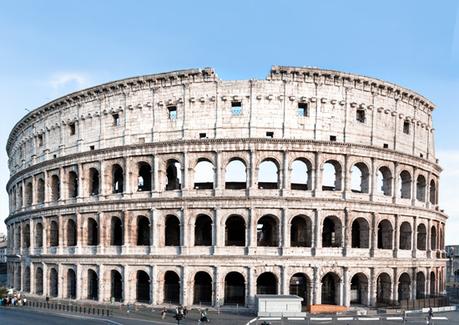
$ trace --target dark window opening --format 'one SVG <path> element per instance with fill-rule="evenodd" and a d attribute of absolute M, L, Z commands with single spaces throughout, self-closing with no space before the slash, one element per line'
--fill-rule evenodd
<path fill-rule="evenodd" d="M 88 243 L 86 243 L 90 246 L 95 246 L 99 245 L 99 236 L 98 225 L 96 221 L 92 218 L 89 218 L 88 220 L 87 233 L 87 239 Z"/>
<path fill-rule="evenodd" d="M 426 244 L 427 236 L 427 232 L 426 228 L 424 224 L 419 224 L 417 228 L 417 249 L 425 251 L 427 247 L 427 242 Z"/>
<path fill-rule="evenodd" d="M 121 220 L 117 217 L 112 217 L 111 222 L 111 245 L 114 246 L 119 246 L 123 245 L 123 228 Z"/>
<path fill-rule="evenodd" d="M 51 200 L 54 201 L 54 202 L 59 200 L 60 198 L 60 181 L 58 176 L 57 175 L 53 175 L 51 178 Z"/>
<path fill-rule="evenodd" d="M 43 269 L 39 267 L 38 266 L 35 272 L 35 293 L 38 295 L 42 295 L 43 293 Z"/>
<path fill-rule="evenodd" d="M 274 134 L 275 133 L 271 131 L 267 131 L 269 132 L 266 132 L 266 137 L 269 138 L 273 138 Z"/>
<path fill-rule="evenodd" d="M 231 112 L 232 116 L 240 116 L 242 112 L 242 103 L 239 101 L 232 101 L 231 104 Z"/>
<path fill-rule="evenodd" d="M 72 198 L 76 198 L 78 195 L 78 176 L 74 171 L 70 171 L 68 177 L 68 183 L 69 197 Z"/>
<path fill-rule="evenodd" d="M 27 266 L 24 271 L 24 286 L 23 291 L 28 292 L 30 292 L 30 268 L 31 267 Z"/>
<path fill-rule="evenodd" d="M 411 197 L 411 184 L 412 182 L 410 173 L 405 170 L 400 173 L 399 181 L 400 185 L 400 197 L 406 199 L 410 199 Z"/>
<path fill-rule="evenodd" d="M 352 224 L 352 241 L 351 239 L 352 248 L 369 248 L 369 225 L 367 221 L 363 218 L 357 218 Z"/>
<path fill-rule="evenodd" d="M 210 217 L 206 215 L 199 215 L 196 220 L 195 225 L 195 246 L 211 246 L 212 244 L 212 221 Z"/>
<path fill-rule="evenodd" d="M 404 250 L 411 250 L 411 237 L 412 233 L 410 224 L 407 222 L 403 222 L 400 227 L 400 234 L 399 249 Z"/>
<path fill-rule="evenodd" d="M 365 110 L 361 109 L 358 109 L 356 112 L 356 121 L 360 122 L 361 123 L 365 123 L 366 119 Z"/>
<path fill-rule="evenodd" d="M 383 145 L 383 149 L 384 147 L 385 149 L 389 148 L 389 145 L 386 143 L 384 143 Z"/>
<path fill-rule="evenodd" d="M 292 247 L 311 247 L 312 241 L 312 225 L 311 221 L 308 217 L 304 216 L 297 216 L 292 219 L 291 223 L 290 238 Z"/>
<path fill-rule="evenodd" d="M 337 141 L 337 137 L 334 135 L 330 135 L 330 139 L 329 137 L 330 141 L 334 142 Z"/>
<path fill-rule="evenodd" d="M 146 272 L 142 271 L 137 271 L 136 293 L 136 301 L 139 302 L 146 303 L 150 303 L 150 285 L 151 283 L 149 275 Z"/>
<path fill-rule="evenodd" d="M 258 295 L 263 294 L 272 294 L 274 295 L 278 293 L 278 282 L 277 278 L 273 273 L 269 272 L 265 272 L 260 275 L 257 279 L 257 293 Z"/>
<path fill-rule="evenodd" d="M 362 273 L 357 273 L 359 274 L 354 275 L 351 280 L 351 298 L 350 300 L 351 304 L 364 305 L 368 305 L 368 280 L 366 276 Z"/>
<path fill-rule="evenodd" d="M 43 227 L 42 223 L 37 223 L 36 227 L 35 228 L 35 246 L 38 248 L 42 248 L 43 246 Z"/>
<path fill-rule="evenodd" d="M 113 119 L 113 126 L 120 126 L 120 122 L 121 123 L 119 114 L 114 114 L 112 115 Z"/>
<path fill-rule="evenodd" d="M 112 269 L 111 274 L 111 296 L 113 300 L 117 302 L 121 302 L 123 299 L 123 291 L 122 278 L 121 274 L 117 271 Z"/>
<path fill-rule="evenodd" d="M 27 223 L 24 227 L 23 238 L 23 242 L 24 248 L 30 248 L 30 225 L 28 224 Z"/>
<path fill-rule="evenodd" d="M 144 216 L 138 216 L 137 219 L 137 245 L 140 246 L 149 246 L 150 244 L 150 223 L 148 219 Z"/>
<path fill-rule="evenodd" d="M 414 299 L 421 299 L 426 298 L 425 281 L 425 276 L 423 272 L 418 272 L 416 275 L 416 297 L 415 295 Z"/>
<path fill-rule="evenodd" d="M 92 168 L 91 168 L 89 172 L 90 180 L 90 195 L 92 196 L 99 195 L 99 190 L 100 192 L 99 185 L 100 181 L 99 178 L 100 178 L 98 169 Z"/>
<path fill-rule="evenodd" d="M 245 246 L 246 229 L 245 220 L 240 216 L 234 215 L 229 217 L 226 221 L 225 226 L 225 246 Z"/>
<path fill-rule="evenodd" d="M 321 304 L 336 305 L 340 304 L 339 303 L 339 284 L 340 280 L 338 276 L 334 273 L 327 273 L 322 279 L 322 280 Z"/>
<path fill-rule="evenodd" d="M 116 164 L 112 166 L 112 187 L 113 193 L 123 193 L 124 187 L 124 175 L 123 170 L 120 165 Z"/>
<path fill-rule="evenodd" d="M 322 247 L 341 247 L 342 243 L 342 228 L 340 220 L 336 216 L 331 216 L 325 218 L 323 222 L 322 239 Z"/>
<path fill-rule="evenodd" d="M 56 221 L 51 221 L 50 226 L 50 234 L 49 243 L 51 247 L 55 247 L 59 245 L 59 234 L 58 225 Z"/>
<path fill-rule="evenodd" d="M 224 305 L 235 305 L 237 304 L 241 306 L 245 306 L 245 282 L 244 277 L 239 273 L 235 272 L 231 272 L 226 275 L 225 279 L 224 298 Z"/>
<path fill-rule="evenodd" d="M 400 277 L 399 279 L 398 290 L 398 299 L 399 301 L 406 300 L 410 299 L 411 285 L 411 281 L 409 276 L 407 273 L 403 273 Z"/>
<path fill-rule="evenodd" d="M 138 191 L 151 191 L 151 181 L 152 175 L 151 168 L 149 164 L 144 162 L 142 162 L 138 164 Z"/>
<path fill-rule="evenodd" d="M 177 118 L 177 107 L 175 106 L 169 106 L 167 107 L 168 111 L 168 116 L 169 120 L 175 121 Z"/>
<path fill-rule="evenodd" d="M 302 298 L 303 298 L 302 305 L 302 306 L 306 306 L 310 305 L 310 301 L 311 285 L 310 281 L 308 277 L 302 273 L 295 273 L 291 278 L 289 284 L 289 294 L 292 295 L 296 295 Z"/>
<path fill-rule="evenodd" d="M 266 246 L 277 247 L 279 244 L 278 223 L 275 217 L 267 215 L 259 219 L 257 223 L 257 246 Z"/>
<path fill-rule="evenodd" d="M 164 303 L 174 304 L 178 304 L 180 299 L 179 300 L 180 294 L 180 281 L 179 277 L 175 272 L 171 271 L 167 271 L 165 274 L 164 281 Z"/>
<path fill-rule="evenodd" d="M 209 274 L 205 272 L 197 272 L 194 278 L 193 299 L 193 304 L 198 305 L 208 305 L 208 306 L 212 305 L 212 280 Z"/>
<path fill-rule="evenodd" d="M 167 163 L 167 167 L 166 171 L 167 179 L 166 190 L 180 190 L 181 188 L 181 165 L 178 161 L 174 160 L 169 160 Z"/>
<path fill-rule="evenodd" d="M 88 290 L 87 299 L 97 301 L 98 299 L 98 290 L 99 284 L 98 277 L 97 273 L 93 270 L 89 269 L 91 270 L 88 270 Z"/>
<path fill-rule="evenodd" d="M 37 200 L 39 204 L 44 203 L 45 197 L 45 183 L 43 179 L 41 178 L 38 179 Z"/>
<path fill-rule="evenodd" d="M 71 135 L 75 135 L 76 131 L 76 128 L 74 123 L 70 123 L 72 124 L 69 124 L 70 135 L 73 136 Z"/>
<path fill-rule="evenodd" d="M 95 150 L 95 146 L 93 145 L 90 146 L 90 151 L 94 151 Z"/>
<path fill-rule="evenodd" d="M 76 246 L 77 242 L 77 228 L 76 224 L 74 220 L 70 219 L 67 223 L 67 246 Z"/>
<path fill-rule="evenodd" d="M 43 135 L 38 135 L 37 139 L 38 141 L 38 146 L 41 147 L 43 146 Z"/>
<path fill-rule="evenodd" d="M 383 306 L 388 305 L 391 303 L 391 299 L 392 285 L 390 276 L 386 273 L 382 273 L 378 276 L 377 280 L 376 301 L 378 306 Z"/>
<path fill-rule="evenodd" d="M 76 299 L 76 285 L 77 287 L 76 279 L 76 275 L 74 270 L 73 269 L 69 269 L 67 272 L 67 298 L 70 299 Z"/>
<path fill-rule="evenodd" d="M 207 138 L 206 133 L 199 133 L 199 138 L 202 139 Z"/>
<path fill-rule="evenodd" d="M 437 232 L 435 226 L 432 226 L 431 229 L 431 250 L 436 250 L 437 248 Z"/>
<path fill-rule="evenodd" d="M 377 244 L 377 248 L 380 249 L 392 249 L 393 247 L 393 229 L 391 223 L 387 220 L 382 220 L 378 225 Z"/>
<path fill-rule="evenodd" d="M 58 273 L 56 269 L 54 268 L 53 267 L 50 271 L 50 275 L 49 280 L 50 278 L 49 285 L 49 293 L 51 297 L 57 297 L 58 295 Z"/>
<path fill-rule="evenodd" d="M 306 103 L 298 103 L 297 114 L 300 117 L 305 117 L 309 115 L 308 108 L 308 104 Z"/>
<path fill-rule="evenodd" d="M 180 223 L 177 217 L 172 215 L 170 215 L 166 217 L 165 231 L 165 246 L 180 246 Z"/>
<path fill-rule="evenodd" d="M 403 133 L 408 134 L 410 134 L 410 122 L 406 120 L 405 120 L 403 124 Z"/>

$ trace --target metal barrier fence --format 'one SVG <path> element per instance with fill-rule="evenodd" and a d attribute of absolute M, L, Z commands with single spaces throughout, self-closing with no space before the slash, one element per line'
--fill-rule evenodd
<path fill-rule="evenodd" d="M 395 308 L 407 310 L 415 310 L 423 308 L 434 307 L 440 307 L 449 306 L 450 304 L 448 297 L 444 295 L 436 296 L 426 296 L 422 298 L 414 299 L 405 299 L 398 301 L 393 301 L 393 300 L 381 302 L 377 304 L 378 308 L 384 307 L 391 308 Z"/>
<path fill-rule="evenodd" d="M 70 312 L 98 316 L 108 317 L 113 315 L 113 311 L 107 308 L 101 307 L 80 305 L 60 302 L 50 302 L 42 301 L 28 300 L 26 306 L 32 308 L 47 309 L 57 311 Z"/>

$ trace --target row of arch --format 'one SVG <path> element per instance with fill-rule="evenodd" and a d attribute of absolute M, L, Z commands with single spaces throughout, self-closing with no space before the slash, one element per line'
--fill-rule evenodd
<path fill-rule="evenodd" d="M 409 222 L 403 221 L 399 227 L 399 237 L 398 248 L 404 250 L 412 250 L 413 236 L 416 236 L 416 250 L 429 250 L 443 249 L 443 229 L 439 229 L 433 224 L 429 230 L 424 223 L 419 223 L 414 230 Z M 282 245 L 280 235 L 281 227 L 280 220 L 274 215 L 268 214 L 258 218 L 256 226 L 256 246 L 268 246 L 277 247 Z M 290 247 L 313 247 L 313 222 L 307 215 L 297 215 L 292 218 L 289 225 L 290 229 Z M 224 246 L 248 246 L 248 234 L 246 220 L 240 215 L 235 214 L 228 216 L 225 222 L 224 240 Z M 321 235 L 321 247 L 342 247 L 344 243 L 343 224 L 340 218 L 336 216 L 327 216 L 322 220 Z M 370 248 L 371 244 L 370 223 L 364 217 L 357 217 L 351 222 L 350 241 L 349 245 L 353 248 Z M 211 217 L 205 214 L 198 214 L 195 219 L 194 226 L 194 246 L 211 246 L 215 245 L 213 237 L 213 221 Z M 183 246 L 182 226 L 179 218 L 174 215 L 166 215 L 164 221 L 163 246 Z M 35 224 L 35 235 L 34 248 L 40 248 L 46 245 L 51 247 L 59 245 L 59 224 L 57 220 L 51 220 L 48 224 L 48 243 L 43 243 L 43 234 L 45 230 L 41 221 Z M 376 223 L 377 249 L 394 249 L 394 228 L 391 222 L 385 218 Z M 152 226 L 149 218 L 142 215 L 137 215 L 136 222 L 135 240 L 132 244 L 140 246 L 152 246 Z M 109 239 L 108 245 L 117 246 L 125 244 L 123 220 L 119 217 L 113 215 L 110 220 Z M 86 227 L 82 233 L 88 246 L 100 245 L 100 226 L 94 218 L 89 217 L 85 223 Z M 15 229 L 15 247 L 29 248 L 31 244 L 30 224 L 26 223 L 21 230 L 21 224 Z M 74 219 L 67 219 L 65 226 L 65 246 L 77 246 L 77 224 Z M 430 230 L 430 243 L 427 242 L 427 234 Z"/>
<path fill-rule="evenodd" d="M 442 288 L 441 271 L 438 280 L 435 272 L 430 272 L 428 282 L 424 271 L 415 272 L 414 279 L 406 272 L 399 274 L 397 281 L 397 300 L 418 299 L 437 294 Z M 48 288 L 47 293 L 50 297 L 76 299 L 78 282 L 75 270 L 69 267 L 66 271 L 64 286 L 60 286 L 60 280 L 57 267 L 50 267 L 48 271 Z M 233 271 L 226 274 L 224 278 L 224 291 L 223 304 L 228 305 L 246 305 L 248 293 L 246 280 L 241 273 Z M 215 302 L 213 298 L 215 285 L 210 274 L 205 271 L 199 271 L 194 274 L 192 287 L 193 296 L 192 300 L 194 305 L 213 305 Z M 342 293 L 341 278 L 336 272 L 329 272 L 320 277 L 320 303 L 338 305 L 344 302 L 340 298 Z M 357 273 L 352 276 L 349 284 L 350 300 L 350 304 L 370 305 L 369 280 L 365 273 Z M 162 297 L 161 303 L 177 304 L 181 302 L 182 283 L 179 275 L 174 271 L 166 271 L 163 276 Z M 292 275 L 289 281 L 289 294 L 297 295 L 303 298 L 303 305 L 308 305 L 312 303 L 312 282 L 307 274 L 299 272 Z M 152 282 L 149 274 L 141 269 L 135 272 L 135 301 L 148 304 L 152 304 Z M 376 282 L 376 294 L 375 301 L 377 305 L 390 304 L 394 297 L 392 277 L 389 273 L 382 272 L 377 275 Z M 273 272 L 264 272 L 256 277 L 256 294 L 279 294 L 279 279 Z M 80 298 L 99 301 L 100 280 L 97 272 L 89 267 L 85 273 L 86 281 L 85 296 Z M 125 295 L 122 274 L 117 270 L 111 270 L 109 274 L 111 300 L 121 302 L 125 300 Z M 27 292 L 31 292 L 30 266 L 25 267 L 23 287 L 21 289 L 21 266 L 19 265 L 15 273 L 15 288 Z M 35 289 L 33 293 L 40 295 L 45 294 L 44 285 L 44 273 L 42 267 L 35 267 Z M 63 288 L 64 292 L 59 294 L 59 288 Z"/>
<path fill-rule="evenodd" d="M 79 194 L 80 181 L 77 171 L 73 170 L 68 172 L 65 181 L 61 182 L 59 175 L 53 174 L 50 178 L 50 194 L 49 201 L 58 201 L 61 197 L 61 183 L 67 184 L 67 198 L 75 198 L 79 195 L 97 195 L 101 193 L 101 175 L 97 167 L 90 167 L 88 173 L 88 181 L 85 187 L 85 193 Z M 290 189 L 295 190 L 313 190 L 313 173 L 312 165 L 308 159 L 298 158 L 291 163 Z M 279 189 L 281 183 L 279 162 L 273 158 L 266 158 L 256 168 L 258 189 Z M 225 169 L 225 189 L 246 189 L 248 184 L 247 166 L 244 160 L 240 158 L 231 158 Z M 199 158 L 194 168 L 194 176 L 193 189 L 215 189 L 216 175 L 216 168 L 209 158 Z M 336 160 L 326 160 L 321 167 L 322 173 L 322 182 L 321 189 L 325 191 L 341 191 L 343 187 L 343 169 L 340 162 Z M 372 182 L 368 165 L 363 162 L 357 162 L 350 168 L 350 190 L 357 193 L 369 193 Z M 11 206 L 18 210 L 23 206 L 30 206 L 34 203 L 33 194 L 34 190 L 32 178 L 25 181 L 24 198 L 23 193 L 22 183 L 17 184 L 10 194 Z M 183 184 L 182 165 L 178 160 L 171 159 L 166 162 L 165 174 L 164 178 L 165 182 L 164 190 L 180 190 Z M 377 195 L 393 196 L 393 180 L 394 176 L 390 168 L 386 166 L 382 166 L 377 169 L 374 188 Z M 424 175 L 419 174 L 414 183 L 417 200 L 423 202 L 427 200 L 426 193 L 428 187 L 429 193 L 429 202 L 437 205 L 437 185 L 435 180 L 431 179 L 429 183 Z M 136 191 L 151 191 L 154 178 L 151 165 L 146 161 L 137 162 Z M 126 173 L 120 164 L 114 163 L 110 168 L 110 175 L 104 176 L 110 181 L 107 186 L 111 188 L 111 193 L 123 193 L 125 189 L 125 177 Z M 400 198 L 411 199 L 413 184 L 412 174 L 407 170 L 402 170 L 397 177 Z M 45 202 L 45 176 L 38 176 L 36 183 L 36 203 L 40 204 Z"/>

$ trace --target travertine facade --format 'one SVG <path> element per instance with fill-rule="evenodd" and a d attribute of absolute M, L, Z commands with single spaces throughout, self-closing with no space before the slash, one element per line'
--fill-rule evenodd
<path fill-rule="evenodd" d="M 11 177 L 7 187 L 10 198 L 10 215 L 7 220 L 9 284 L 22 291 L 64 299 L 131 302 L 137 301 L 154 305 L 168 303 L 253 306 L 256 293 L 298 293 L 308 303 L 357 304 L 374 305 L 441 292 L 445 286 L 444 231 L 446 216 L 437 206 L 440 168 L 435 158 L 432 119 L 433 104 L 414 92 L 380 80 L 341 72 L 308 68 L 273 67 L 267 80 L 226 81 L 218 79 L 212 69 L 188 70 L 121 80 L 70 94 L 32 111 L 14 127 L 7 144 Z"/>

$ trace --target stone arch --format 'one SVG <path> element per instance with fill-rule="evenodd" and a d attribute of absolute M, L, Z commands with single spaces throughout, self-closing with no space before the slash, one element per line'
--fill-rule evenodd
<path fill-rule="evenodd" d="M 35 293 L 38 295 L 42 295 L 43 293 L 43 270 L 41 267 L 37 267 L 35 270 Z"/>
<path fill-rule="evenodd" d="M 70 299 L 76 299 L 76 289 L 77 285 L 76 274 L 74 270 L 70 268 L 70 269 L 67 270 L 67 298 Z"/>
<path fill-rule="evenodd" d="M 383 272 L 378 275 L 377 280 L 376 301 L 377 305 L 389 305 L 391 301 L 392 291 L 392 283 L 391 278 L 388 273 Z"/>
<path fill-rule="evenodd" d="M 361 217 L 355 219 L 352 224 L 351 235 L 351 240 L 352 248 L 369 248 L 369 224 L 367 220 Z"/>
<path fill-rule="evenodd" d="M 278 280 L 276 275 L 271 272 L 264 272 L 257 277 L 257 293 L 258 295 L 263 294 L 278 294 Z"/>
<path fill-rule="evenodd" d="M 15 232 L 15 245 L 17 249 L 21 249 L 22 239 L 21 229 L 22 229 L 21 225 L 18 225 Z"/>
<path fill-rule="evenodd" d="M 49 272 L 49 295 L 52 297 L 58 297 L 58 273 L 59 272 L 55 269 L 57 268 L 52 267 Z"/>
<path fill-rule="evenodd" d="M 90 196 L 94 196 L 99 195 L 100 191 L 100 174 L 97 168 L 90 168 L 89 171 L 89 192 Z"/>
<path fill-rule="evenodd" d="M 174 304 L 178 304 L 180 300 L 180 279 L 178 275 L 173 271 L 167 271 L 164 276 L 164 293 L 163 298 L 164 296 L 163 302 L 165 303 Z"/>
<path fill-rule="evenodd" d="M 173 159 L 169 159 L 166 163 L 166 190 L 180 190 L 181 188 L 182 170 L 181 163 L 177 160 Z"/>
<path fill-rule="evenodd" d="M 55 202 L 59 200 L 60 198 L 60 183 L 59 176 L 55 175 L 52 175 L 51 180 L 51 201 Z"/>
<path fill-rule="evenodd" d="M 14 288 L 15 288 L 19 291 L 23 290 L 22 289 L 22 268 L 20 264 L 17 264 L 17 267 L 15 272 L 14 283 Z"/>
<path fill-rule="evenodd" d="M 311 247 L 312 243 L 312 224 L 311 220 L 308 216 L 302 215 L 297 215 L 291 220 L 290 227 L 290 245 L 293 247 Z"/>
<path fill-rule="evenodd" d="M 341 165 L 338 161 L 334 160 L 327 160 L 322 167 L 322 191 L 342 191 L 342 169 Z"/>
<path fill-rule="evenodd" d="M 68 197 L 71 198 L 76 198 L 78 195 L 78 185 L 79 187 L 78 180 L 78 176 L 76 172 L 74 171 L 70 171 L 68 174 Z"/>
<path fill-rule="evenodd" d="M 410 299 L 411 287 L 411 280 L 409 274 L 405 272 L 406 273 L 402 273 L 399 277 L 398 290 L 398 300 L 400 301 Z"/>
<path fill-rule="evenodd" d="M 368 166 L 365 163 L 361 162 L 357 162 L 352 166 L 351 171 L 351 191 L 357 193 L 369 193 L 369 175 L 370 175 Z"/>
<path fill-rule="evenodd" d="M 180 246 L 180 240 L 181 236 L 180 223 L 179 219 L 174 215 L 168 215 L 166 216 L 165 225 L 165 246 Z"/>
<path fill-rule="evenodd" d="M 198 305 L 196 304 L 203 305 L 212 305 L 212 279 L 208 272 L 200 271 L 195 274 L 194 278 L 193 297 L 193 304 Z"/>
<path fill-rule="evenodd" d="M 334 216 L 328 216 L 323 220 L 322 233 L 322 247 L 342 247 L 342 225 L 341 221 L 338 217 Z"/>
<path fill-rule="evenodd" d="M 203 214 L 199 214 L 196 218 L 194 229 L 195 241 L 195 246 L 211 246 L 212 244 L 212 219 L 207 215 Z"/>
<path fill-rule="evenodd" d="M 277 247 L 279 244 L 279 222 L 277 218 L 273 215 L 264 215 L 258 220 L 257 225 L 257 246 L 266 246 Z"/>
<path fill-rule="evenodd" d="M 368 295 L 368 280 L 367 276 L 363 273 L 357 273 L 351 278 L 350 293 L 351 294 L 350 301 L 351 304 L 355 304 L 369 306 Z"/>
<path fill-rule="evenodd" d="M 119 246 L 123 245 L 124 240 L 123 239 L 123 226 L 122 222 L 120 218 L 115 216 L 112 216 L 111 221 L 111 225 L 110 230 L 111 234 L 110 239 L 110 244 L 113 246 Z"/>
<path fill-rule="evenodd" d="M 112 167 L 112 193 L 123 193 L 124 189 L 124 172 L 122 167 L 118 164 L 113 164 Z"/>
<path fill-rule="evenodd" d="M 400 174 L 399 176 L 400 192 L 400 197 L 406 199 L 411 199 L 411 192 L 412 180 L 411 175 L 407 170 L 403 170 Z"/>
<path fill-rule="evenodd" d="M 92 269 L 88 269 L 87 273 L 87 277 L 88 281 L 87 282 L 87 299 L 97 301 L 99 296 L 99 280 L 97 272 Z"/>
<path fill-rule="evenodd" d="M 35 247 L 40 248 L 44 247 L 43 246 L 43 226 L 41 222 L 40 222 L 35 225 Z"/>
<path fill-rule="evenodd" d="M 418 175 L 416 183 L 416 198 L 418 201 L 425 202 L 426 198 L 426 178 L 422 175 Z"/>
<path fill-rule="evenodd" d="M 194 169 L 194 189 L 213 189 L 215 181 L 215 168 L 213 163 L 209 160 L 205 158 L 200 158 L 197 163 Z"/>
<path fill-rule="evenodd" d="M 434 296 L 437 294 L 436 283 L 436 275 L 434 271 L 431 271 L 430 276 L 430 293 L 433 297 Z"/>
<path fill-rule="evenodd" d="M 73 219 L 69 219 L 67 222 L 66 234 L 67 238 L 67 246 L 76 246 L 77 244 L 77 226 L 74 220 Z"/>
<path fill-rule="evenodd" d="M 335 272 L 329 272 L 323 276 L 321 280 L 321 304 L 339 305 L 340 301 L 340 278 Z"/>
<path fill-rule="evenodd" d="M 50 229 L 49 244 L 51 247 L 55 247 L 59 245 L 59 230 L 57 221 L 53 220 L 50 223 Z"/>
<path fill-rule="evenodd" d="M 137 164 L 138 175 L 137 180 L 137 191 L 144 191 L 148 192 L 151 191 L 152 187 L 152 170 L 151 165 L 146 162 L 142 161 Z"/>
<path fill-rule="evenodd" d="M 310 305 L 311 287 L 311 283 L 310 279 L 306 274 L 302 273 L 294 273 L 290 279 L 289 284 L 289 294 L 292 295 L 296 295 L 302 298 L 303 298 L 302 305 L 305 306 Z"/>
<path fill-rule="evenodd" d="M 123 301 L 123 282 L 121 273 L 117 270 L 111 270 L 110 273 L 111 293 L 111 297 L 114 301 L 119 302 Z"/>
<path fill-rule="evenodd" d="M 150 222 L 148 218 L 144 216 L 140 215 L 138 216 L 137 217 L 137 229 L 136 233 L 137 243 L 135 243 L 139 246 L 149 246 L 151 242 L 150 239 Z"/>
<path fill-rule="evenodd" d="M 291 190 L 312 190 L 312 164 L 307 159 L 301 158 L 297 158 L 292 162 L 291 167 Z"/>
<path fill-rule="evenodd" d="M 33 199 L 33 185 L 31 181 L 30 181 L 25 184 L 25 196 L 24 201 L 25 199 L 25 205 L 30 207 L 31 205 L 32 207 Z"/>
<path fill-rule="evenodd" d="M 416 297 L 414 298 L 418 299 L 425 298 L 426 296 L 426 292 L 425 283 L 426 281 L 424 273 L 421 271 L 416 273 Z"/>
<path fill-rule="evenodd" d="M 258 189 L 279 189 L 279 165 L 278 161 L 273 158 L 266 158 L 259 164 L 258 169 L 258 178 L 257 176 L 258 184 Z"/>
<path fill-rule="evenodd" d="M 45 200 L 45 181 L 40 176 L 37 181 L 37 201 L 39 204 L 43 204 Z"/>
<path fill-rule="evenodd" d="M 437 231 L 435 226 L 432 226 L 431 229 L 431 250 L 436 250 L 437 248 Z"/>
<path fill-rule="evenodd" d="M 243 306 L 245 305 L 245 293 L 246 289 L 245 284 L 245 280 L 242 274 L 238 272 L 230 272 L 225 276 L 224 301 L 224 305 L 235 305 L 237 304 Z"/>
<path fill-rule="evenodd" d="M 425 251 L 427 248 L 427 242 L 426 244 L 427 237 L 427 233 L 426 226 L 422 223 L 417 226 L 417 249 Z"/>
<path fill-rule="evenodd" d="M 23 242 L 24 248 L 30 248 L 30 226 L 27 222 L 23 228 Z"/>
<path fill-rule="evenodd" d="M 138 270 L 136 276 L 136 300 L 137 302 L 146 303 L 150 303 L 151 301 L 150 292 L 151 292 L 150 288 L 151 284 L 150 276 L 144 271 L 142 270 Z"/>
<path fill-rule="evenodd" d="M 225 189 L 232 189 L 236 190 L 241 189 L 247 189 L 247 175 L 246 168 L 247 170 L 246 163 L 240 158 L 232 158 L 227 165 L 225 171 Z"/>
<path fill-rule="evenodd" d="M 28 292 L 30 292 L 30 281 L 31 281 L 30 277 L 31 275 L 30 266 L 26 266 L 24 272 L 24 284 L 23 291 Z"/>
<path fill-rule="evenodd" d="M 99 229 L 97 221 L 93 218 L 89 217 L 87 221 L 87 244 L 90 246 L 95 246 L 99 245 Z"/>
<path fill-rule="evenodd" d="M 227 219 L 225 223 L 225 246 L 246 246 L 246 225 L 245 221 L 243 217 L 239 215 L 230 215 Z"/>
<path fill-rule="evenodd" d="M 386 219 L 384 219 L 379 222 L 378 226 L 377 241 L 377 248 L 380 249 L 393 249 L 393 229 L 392 225 L 390 221 Z"/>
<path fill-rule="evenodd" d="M 432 179 L 430 182 L 429 195 L 429 200 L 432 205 L 436 205 L 437 203 L 437 193 L 436 184 L 435 180 Z"/>
<path fill-rule="evenodd" d="M 404 250 L 411 250 L 411 240 L 412 232 L 410 223 L 409 223 L 405 221 L 401 224 L 400 229 L 400 234 L 399 249 Z"/>

